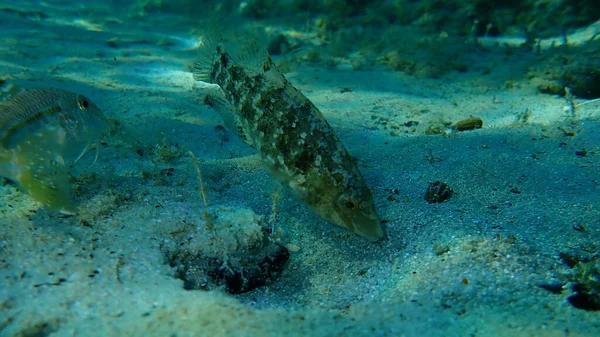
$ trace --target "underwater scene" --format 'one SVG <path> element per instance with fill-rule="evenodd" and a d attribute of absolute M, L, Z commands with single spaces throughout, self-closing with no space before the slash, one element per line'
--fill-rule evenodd
<path fill-rule="evenodd" d="M 390 0 L 386 1 L 332 0 L 79 0 L 0 0 L 0 337 L 94 336 L 600 336 L 600 6 L 597 0 Z"/>

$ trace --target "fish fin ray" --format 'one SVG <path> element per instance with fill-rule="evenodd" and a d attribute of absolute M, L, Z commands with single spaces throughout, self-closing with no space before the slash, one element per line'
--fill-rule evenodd
<path fill-rule="evenodd" d="M 200 53 L 194 63 L 193 68 L 193 79 L 209 83 L 213 83 L 212 78 L 212 74 L 216 58 L 219 54 L 219 50 L 223 48 L 222 40 L 217 23 L 211 20 L 208 24 L 205 33 L 201 39 Z"/>
<path fill-rule="evenodd" d="M 94 160 L 91 165 L 91 166 L 95 165 L 95 164 L 97 161 L 99 156 L 100 148 L 99 144 L 95 143 L 97 144 L 94 144 L 95 150 L 95 156 Z"/>
<path fill-rule="evenodd" d="M 250 36 L 245 39 L 245 42 L 237 47 L 231 48 L 230 55 L 234 63 L 255 74 L 259 74 L 264 72 L 265 65 L 270 57 L 267 51 L 255 37 Z"/>
<path fill-rule="evenodd" d="M 81 152 L 78 156 L 73 162 L 73 164 L 77 163 L 87 152 L 89 150 L 90 146 L 86 146 Z"/>

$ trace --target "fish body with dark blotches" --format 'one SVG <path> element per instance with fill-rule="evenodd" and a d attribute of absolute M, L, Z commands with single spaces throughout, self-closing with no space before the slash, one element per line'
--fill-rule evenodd
<path fill-rule="evenodd" d="M 236 132 L 246 143 L 259 151 L 265 165 L 276 179 L 289 188 L 293 194 L 326 220 L 373 241 L 381 239 L 384 235 L 371 193 L 354 161 L 317 107 L 285 78 L 266 51 L 251 42 L 241 47 L 226 45 L 233 50 L 228 50 L 223 42 L 215 38 L 207 37 L 201 47 L 201 55 L 194 65 L 194 79 L 215 84 L 221 89 L 212 90 L 205 98 L 205 102 L 219 111 L 228 127 Z"/>
<path fill-rule="evenodd" d="M 22 189 L 38 201 L 51 208 L 70 213 L 74 211 L 72 190 L 69 180 L 69 169 L 88 149 L 95 147 L 97 157 L 100 142 L 108 124 L 101 110 L 85 96 L 64 90 L 54 89 L 27 89 L 9 96 L 6 100 L 0 103 L 0 175 L 13 181 Z"/>

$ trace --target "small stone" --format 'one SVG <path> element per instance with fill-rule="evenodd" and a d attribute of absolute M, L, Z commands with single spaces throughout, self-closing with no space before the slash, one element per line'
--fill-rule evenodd
<path fill-rule="evenodd" d="M 450 247 L 448 245 L 444 245 L 438 244 L 437 243 L 433 245 L 434 253 L 439 256 L 444 254 L 450 251 Z"/>
<path fill-rule="evenodd" d="M 445 201 L 452 196 L 454 192 L 447 184 L 440 181 L 436 181 L 429 184 L 424 199 L 429 203 L 440 203 Z"/>
<path fill-rule="evenodd" d="M 294 244 L 289 244 L 285 247 L 291 252 L 298 252 L 300 249 L 300 247 Z"/>
<path fill-rule="evenodd" d="M 470 118 L 464 119 L 460 121 L 459 121 L 452 125 L 452 128 L 457 131 L 465 131 L 479 129 L 483 127 L 483 121 L 481 118 L 477 117 L 472 117 Z"/>
<path fill-rule="evenodd" d="M 580 149 L 582 150 L 578 150 L 574 153 L 579 157 L 587 157 L 588 153 L 589 152 L 585 149 Z"/>

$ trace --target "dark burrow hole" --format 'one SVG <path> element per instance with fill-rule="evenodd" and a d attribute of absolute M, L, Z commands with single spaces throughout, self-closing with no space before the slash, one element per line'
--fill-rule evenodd
<path fill-rule="evenodd" d="M 277 243 L 266 243 L 265 245 L 250 252 L 241 253 L 236 256 L 229 256 L 225 259 L 194 254 L 184 250 L 178 251 L 167 256 L 169 263 L 176 271 L 176 277 L 184 281 L 184 290 L 209 290 L 220 288 L 231 294 L 241 294 L 272 283 L 281 274 L 290 255 L 287 248 Z"/>

